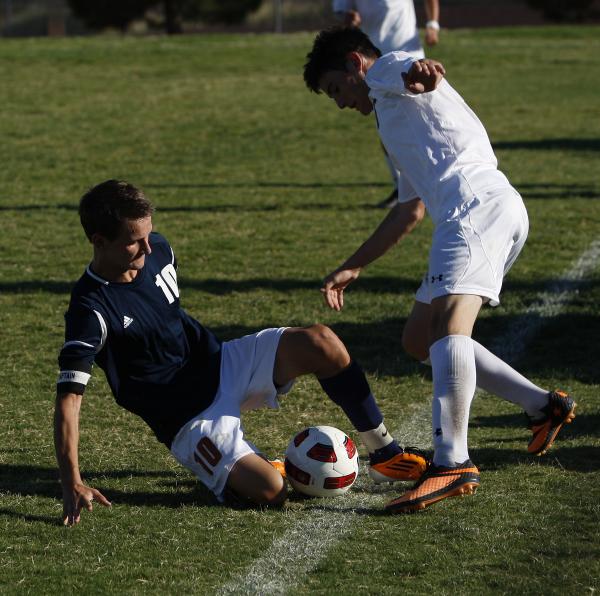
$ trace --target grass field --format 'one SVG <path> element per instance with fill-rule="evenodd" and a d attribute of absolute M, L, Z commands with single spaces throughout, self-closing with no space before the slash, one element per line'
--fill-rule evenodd
<path fill-rule="evenodd" d="M 600 28 L 564 28 L 445 31 L 442 44 L 430 55 L 443 61 L 449 78 L 486 124 L 502 168 L 525 198 L 531 219 L 530 240 L 506 282 L 502 306 L 484 311 L 474 334 L 480 341 L 513 358 L 518 368 L 542 386 L 570 390 L 579 401 L 578 416 L 544 459 L 527 456 L 528 432 L 518 408 L 481 393 L 473 403 L 470 434 L 471 455 L 482 471 L 482 485 L 476 497 L 449 500 L 419 515 L 399 517 L 380 516 L 382 505 L 405 487 L 374 487 L 363 477 L 346 497 L 327 501 L 292 498 L 284 510 L 240 511 L 220 508 L 138 420 L 116 406 L 99 371 L 95 374 L 83 401 L 80 455 L 84 478 L 111 498 L 114 507 L 84 514 L 79 527 L 63 529 L 51 424 L 63 315 L 72 285 L 91 257 L 75 212 L 78 198 L 87 187 L 112 176 L 143 186 L 158 207 L 154 227 L 169 238 L 177 254 L 183 307 L 225 339 L 273 325 L 322 322 L 333 326 L 365 368 L 390 426 L 402 442 L 429 447 L 430 373 L 401 353 L 400 334 L 425 264 L 431 226 L 427 220 L 405 243 L 368 269 L 349 295 L 343 313 L 327 312 L 320 302 L 319 280 L 353 250 L 384 214 L 371 206 L 390 191 L 372 119 L 332 109 L 327 98 L 311 96 L 302 85 L 301 68 L 313 34 L 241 36 L 0 40 L 0 363 L 0 593 L 60 593 L 517 594 L 591 594 L 600 589 L 600 447 L 599 284 L 600 190 Z M 254 412 L 245 418 L 246 434 L 271 457 L 280 456 L 293 433 L 309 424 L 332 424 L 351 431 L 341 412 L 324 399 L 315 380 L 303 378 L 278 412 Z"/>

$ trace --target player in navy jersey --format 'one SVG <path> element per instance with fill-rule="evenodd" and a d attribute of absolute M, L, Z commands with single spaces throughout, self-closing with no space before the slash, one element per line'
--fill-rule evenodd
<path fill-rule="evenodd" d="M 417 479 L 428 466 L 424 456 L 415 450 L 401 448 L 388 431 L 361 367 L 351 359 L 341 340 L 326 326 L 268 329 L 224 343 L 180 307 L 176 260 L 167 240 L 152 230 L 153 207 L 142 191 L 124 181 L 109 180 L 91 189 L 81 199 L 79 210 L 82 226 L 93 247 L 93 260 L 74 287 L 65 317 L 65 342 L 60 352 L 55 413 L 55 445 L 63 493 L 63 522 L 70 525 L 79 522 L 81 509 L 91 510 L 93 499 L 104 505 L 111 505 L 101 491 L 83 484 L 78 463 L 79 415 L 82 398 L 95 363 L 103 370 L 117 403 L 142 418 L 181 464 L 187 467 L 222 501 L 229 494 L 252 504 L 279 505 L 285 500 L 287 490 L 280 469 L 268 462 L 245 437 L 239 421 L 242 410 L 278 406 L 278 396 L 287 393 L 298 375 L 315 374 L 327 395 L 343 409 L 369 450 L 371 477 L 376 481 Z"/>

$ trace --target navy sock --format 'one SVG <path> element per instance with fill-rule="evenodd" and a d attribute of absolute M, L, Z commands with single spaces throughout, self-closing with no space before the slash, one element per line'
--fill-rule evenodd
<path fill-rule="evenodd" d="M 383 416 L 372 394 L 367 380 L 361 367 L 356 361 L 352 361 L 350 365 L 335 376 L 324 379 L 318 379 L 321 386 L 333 402 L 340 406 L 357 431 L 362 432 L 377 428 L 383 422 Z"/>
<path fill-rule="evenodd" d="M 376 450 L 372 453 L 369 454 L 370 463 L 373 464 L 385 461 L 402 452 L 403 450 L 398 444 L 395 439 L 393 441 L 384 447 Z"/>

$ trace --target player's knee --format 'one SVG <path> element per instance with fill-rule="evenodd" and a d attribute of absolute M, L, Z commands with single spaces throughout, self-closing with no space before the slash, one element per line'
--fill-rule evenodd
<path fill-rule="evenodd" d="M 246 496 L 249 502 L 256 506 L 281 506 L 287 500 L 287 485 L 281 476 L 278 477 L 267 484 L 262 482 L 260 487 L 254 487 L 248 491 Z"/>
<path fill-rule="evenodd" d="M 250 454 L 237 462 L 232 469 L 227 480 L 227 491 L 236 496 L 239 501 L 247 505 L 270 506 L 277 506 L 283 504 L 287 496 L 287 485 L 281 474 L 269 463 L 257 454 Z"/>
<path fill-rule="evenodd" d="M 429 355 L 425 332 L 419 335 L 409 330 L 405 329 L 402 335 L 402 346 L 405 352 L 412 357 L 420 361 L 423 361 L 427 359 Z"/>
<path fill-rule="evenodd" d="M 350 357 L 344 344 L 334 332 L 327 326 L 320 324 L 316 324 L 305 329 L 312 350 L 315 356 L 320 362 L 325 363 L 331 368 L 340 370 L 348 366 L 350 362 Z"/>
<path fill-rule="evenodd" d="M 277 487 L 273 486 L 263 492 L 256 500 L 256 505 L 267 506 L 279 506 L 283 505 L 287 498 L 287 486 L 284 480 L 282 478 Z"/>

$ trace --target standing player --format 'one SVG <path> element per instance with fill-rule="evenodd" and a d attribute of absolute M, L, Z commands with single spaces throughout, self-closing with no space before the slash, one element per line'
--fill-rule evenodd
<path fill-rule="evenodd" d="M 268 329 L 232 341 L 222 342 L 180 307 L 175 257 L 166 239 L 152 231 L 152 205 L 140 190 L 123 181 L 109 180 L 91 189 L 82 197 L 79 210 L 82 226 L 93 247 L 93 260 L 73 289 L 66 316 L 66 340 L 60 353 L 55 416 L 55 445 L 63 492 L 63 522 L 70 525 L 79 521 L 81 508 L 92 509 L 92 500 L 111 505 L 101 492 L 82 483 L 78 461 L 79 414 L 82 399 L 94 362 L 103 369 L 118 404 L 141 417 L 181 464 L 190 469 L 221 501 L 228 494 L 253 504 L 276 505 L 284 502 L 287 490 L 281 474 L 247 442 L 240 424 L 241 411 L 263 407 L 277 407 L 278 395 L 287 393 L 297 376 L 314 373 L 328 396 L 344 410 L 370 452 L 370 474 L 377 482 L 419 478 L 426 466 L 426 459 L 415 450 L 402 450 L 388 432 L 364 374 L 337 336 L 326 326 Z"/>
<path fill-rule="evenodd" d="M 425 58 L 419 35 L 413 0 L 333 0 L 333 12 L 341 18 L 346 26 L 359 27 L 366 33 L 376 47 L 384 54 L 394 51 L 403 51 L 418 59 Z M 439 0 L 425 0 L 425 11 L 427 18 L 425 30 L 425 43 L 430 46 L 438 44 L 439 34 Z M 380 207 L 387 208 L 393 207 L 397 202 L 400 172 L 397 172 L 386 153 L 386 161 L 394 182 L 394 188 L 390 195 L 377 205 Z"/>
<path fill-rule="evenodd" d="M 497 166 L 497 162 L 484 127 L 457 92 L 443 78 L 443 65 L 431 60 L 417 61 L 401 51 L 382 56 L 366 35 L 358 29 L 331 28 L 318 34 L 304 69 L 305 82 L 314 93 L 325 92 L 341 108 L 350 107 L 366 115 L 374 111 L 380 137 L 396 167 L 402 171 L 403 186 L 399 191 L 399 202 L 366 241 L 341 266 L 325 278 L 322 289 L 327 305 L 336 310 L 342 309 L 344 289 L 360 275 L 361 269 L 374 261 L 415 228 L 427 210 L 435 225 L 429 259 L 429 268 L 416 295 L 416 300 L 403 334 L 404 349 L 421 360 L 429 359 L 433 376 L 433 463 L 414 488 L 386 506 L 392 512 L 414 512 L 446 497 L 473 492 L 479 484 L 479 472 L 468 456 L 467 437 L 469 411 L 476 385 L 522 406 L 531 418 L 533 435 L 527 450 L 540 456 L 549 448 L 563 424 L 574 419 L 575 401 L 563 392 L 549 392 L 534 385 L 471 338 L 474 323 L 483 303 L 498 304 L 502 279 L 523 248 L 528 230 L 528 218 L 522 199 Z"/>

